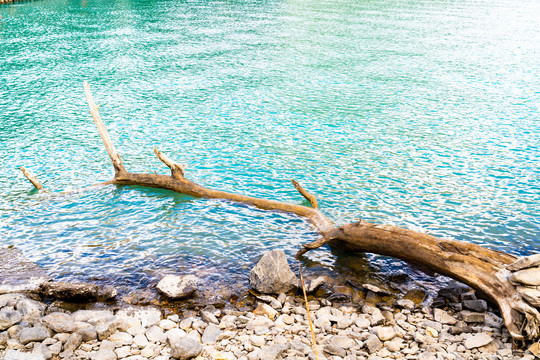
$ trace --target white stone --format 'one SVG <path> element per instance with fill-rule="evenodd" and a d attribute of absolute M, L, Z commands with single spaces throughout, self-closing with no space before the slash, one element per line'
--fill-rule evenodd
<path fill-rule="evenodd" d="M 484 346 L 488 344 L 493 341 L 493 338 L 486 333 L 482 332 L 464 341 L 464 345 L 467 350 Z"/>
<path fill-rule="evenodd" d="M 173 275 L 167 275 L 162 279 L 160 280 L 156 289 L 168 297 L 173 299 L 177 299 L 186 298 L 192 295 L 197 289 L 197 285 L 199 280 L 196 276 L 192 275 L 185 275 L 181 276 Z"/>

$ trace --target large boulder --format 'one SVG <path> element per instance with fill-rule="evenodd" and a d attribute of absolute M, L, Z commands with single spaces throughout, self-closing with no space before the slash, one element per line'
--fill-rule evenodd
<path fill-rule="evenodd" d="M 287 261 L 285 254 L 282 250 L 274 250 L 265 254 L 250 273 L 249 278 L 250 286 L 256 291 L 267 294 L 277 294 L 290 291 L 298 286 L 298 280 L 296 276 L 291 270 Z"/>

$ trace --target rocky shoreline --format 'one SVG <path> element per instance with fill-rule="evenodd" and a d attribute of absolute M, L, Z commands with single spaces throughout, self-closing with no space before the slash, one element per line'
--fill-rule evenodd
<path fill-rule="evenodd" d="M 257 308 L 249 310 L 229 304 L 220 310 L 211 305 L 198 310 L 185 310 L 182 315 L 174 314 L 165 317 L 161 308 L 150 306 L 131 306 L 119 309 L 98 309 L 99 304 L 94 304 L 92 310 L 79 310 L 72 312 L 34 300 L 22 294 L 0 294 L 0 357 L 6 360 L 77 359 L 107 360 L 122 359 L 136 360 L 199 359 L 228 360 L 315 359 L 306 307 L 303 298 L 282 294 L 278 296 L 259 295 Z M 462 301 L 444 309 L 416 305 L 410 300 L 398 300 L 391 306 L 384 303 L 359 305 L 332 303 L 325 299 L 310 299 L 309 308 L 314 327 L 319 359 L 450 359 L 535 359 L 529 351 L 513 351 L 511 339 L 499 316 L 488 310 L 486 301 L 474 299 L 474 293 L 461 292 Z"/>
<path fill-rule="evenodd" d="M 180 276 L 166 275 L 155 288 L 168 300 L 164 302 L 149 301 L 142 305 L 120 301 L 103 301 L 117 296 L 114 288 L 103 288 L 90 284 L 42 283 L 38 291 L 9 293 L 0 296 L 0 359 L 11 360 L 75 359 L 106 360 L 124 359 L 135 360 L 203 359 L 222 360 L 323 359 L 373 360 L 388 359 L 454 360 L 463 359 L 535 359 L 538 350 L 532 346 L 527 350 L 513 347 L 512 340 L 501 319 L 485 300 L 479 299 L 471 289 L 460 284 L 440 290 L 437 297 L 428 304 L 420 290 L 397 296 L 371 284 L 332 284 L 332 279 L 321 277 L 306 280 L 306 289 L 309 294 L 307 308 L 298 284 L 298 280 L 289 268 L 284 254 L 274 251 L 264 255 L 250 275 L 250 291 L 239 297 L 232 297 L 223 302 L 188 302 L 197 292 L 197 279 L 192 275 Z M 317 354 L 312 344 L 311 321 L 313 325 Z M 53 300 L 57 298 L 72 298 L 69 302 Z"/>

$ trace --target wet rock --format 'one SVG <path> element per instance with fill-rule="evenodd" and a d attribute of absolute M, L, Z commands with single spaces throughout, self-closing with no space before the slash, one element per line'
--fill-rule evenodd
<path fill-rule="evenodd" d="M 487 311 L 487 304 L 485 300 L 465 300 L 462 302 L 463 308 L 477 312 L 483 312 Z"/>
<path fill-rule="evenodd" d="M 262 303 L 257 306 L 257 308 L 252 312 L 256 315 L 267 316 L 269 319 L 273 320 L 278 316 L 278 312 L 268 305 Z"/>
<path fill-rule="evenodd" d="M 21 251 L 13 247 L 2 247 L 0 250 L 0 294 L 20 292 L 21 291 L 34 291 L 38 289 L 41 284 L 50 280 L 50 278 L 43 269 L 26 258 Z M 0 308 L 2 306 L 0 301 Z"/>
<path fill-rule="evenodd" d="M 325 277 L 321 276 L 311 280 L 306 288 L 306 292 L 310 293 L 314 292 L 321 286 L 327 282 L 327 280 Z"/>
<path fill-rule="evenodd" d="M 57 299 L 73 301 L 83 301 L 114 298 L 117 294 L 116 290 L 109 286 L 102 288 L 95 284 L 85 283 L 59 282 L 48 282 L 40 284 L 39 291 L 44 297 L 51 297 Z"/>
<path fill-rule="evenodd" d="M 52 313 L 42 318 L 42 322 L 50 329 L 57 333 L 69 333 L 74 331 L 75 329 L 74 323 L 72 317 L 66 313 L 56 312 L 57 313 Z"/>
<path fill-rule="evenodd" d="M 123 301 L 129 304 L 136 305 L 151 305 L 158 297 L 158 292 L 154 289 L 139 289 L 133 291 L 126 295 L 122 296 L 122 301 Z"/>
<path fill-rule="evenodd" d="M 255 290 L 262 293 L 269 294 L 273 293 L 277 294 L 290 291 L 298 286 L 298 280 L 296 276 L 291 270 L 287 261 L 285 254 L 282 250 L 274 250 L 266 253 L 252 270 L 249 276 L 249 282 L 251 287 Z"/>
<path fill-rule="evenodd" d="M 199 281 L 197 277 L 193 275 L 186 275 L 182 276 L 172 275 L 167 275 L 162 279 L 161 279 L 157 286 L 157 290 L 166 296 L 172 299 L 179 299 L 186 298 L 194 294 L 197 289 L 197 285 Z"/>
<path fill-rule="evenodd" d="M 425 300 L 426 296 L 426 292 L 422 289 L 416 288 L 417 289 L 412 289 L 408 291 L 407 292 L 403 297 L 403 299 L 410 300 L 414 302 L 416 306 L 420 304 Z"/>
<path fill-rule="evenodd" d="M 18 323 L 22 320 L 22 315 L 20 312 L 12 310 L 6 309 L 2 309 L 0 312 L 0 331 L 3 330 L 7 329 L 12 326 Z"/>
<path fill-rule="evenodd" d="M 392 294 L 388 291 L 377 286 L 370 284 L 362 284 L 362 287 L 376 294 L 381 295 L 390 295 Z"/>
<path fill-rule="evenodd" d="M 201 353 L 203 349 L 200 343 L 197 341 L 188 337 L 185 337 L 175 342 L 172 347 L 170 354 L 173 358 L 184 360 L 190 359 L 196 357 Z"/>
<path fill-rule="evenodd" d="M 486 333 L 482 332 L 464 341 L 464 344 L 465 348 L 469 350 L 475 348 L 481 347 L 486 345 L 493 341 L 493 338 Z"/>
<path fill-rule="evenodd" d="M 459 313 L 463 321 L 467 323 L 481 323 L 485 321 L 485 315 L 486 314 L 482 313 L 473 312 L 465 310 Z"/>
<path fill-rule="evenodd" d="M 514 262 L 511 264 L 507 266 L 507 269 L 511 271 L 515 271 L 527 268 L 540 266 L 540 254 L 535 254 L 528 256 L 519 258 Z"/>
<path fill-rule="evenodd" d="M 414 301 L 407 299 L 398 299 L 394 304 L 395 307 L 408 310 L 410 311 L 414 310 L 415 306 L 415 305 Z"/>
<path fill-rule="evenodd" d="M 450 286 L 443 288 L 438 291 L 438 296 L 439 296 L 446 299 L 450 302 L 456 303 L 460 301 L 460 295 L 467 292 L 470 292 L 470 288 L 466 286 L 462 285 L 456 285 L 454 286 Z"/>

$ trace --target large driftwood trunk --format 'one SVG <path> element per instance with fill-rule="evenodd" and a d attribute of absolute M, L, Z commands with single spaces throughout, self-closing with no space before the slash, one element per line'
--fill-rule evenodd
<path fill-rule="evenodd" d="M 311 207 L 264 199 L 209 189 L 186 179 L 184 175 L 185 167 L 173 161 L 155 148 L 154 152 L 159 159 L 171 169 L 171 175 L 147 174 L 132 173 L 127 171 L 107 132 L 91 94 L 89 85 L 85 82 L 85 92 L 93 119 L 97 127 L 115 170 L 115 177 L 105 184 L 127 184 L 161 188 L 197 197 L 226 199 L 254 206 L 261 209 L 288 212 L 309 219 L 322 235 L 321 239 L 306 245 L 298 252 L 298 256 L 312 249 L 318 248 L 326 243 L 349 251 L 368 252 L 394 257 L 432 270 L 460 281 L 489 296 L 499 307 L 507 328 L 514 340 L 535 340 L 539 338 L 540 313 L 532 304 L 540 305 L 540 299 L 524 300 L 510 279 L 510 269 L 516 270 L 516 257 L 512 255 L 464 242 L 442 239 L 425 234 L 392 226 L 371 224 L 364 222 L 352 223 L 337 228 L 319 211 L 316 198 L 293 180 L 293 186 L 310 202 Z M 30 181 L 39 189 L 37 179 L 24 171 Z"/>

